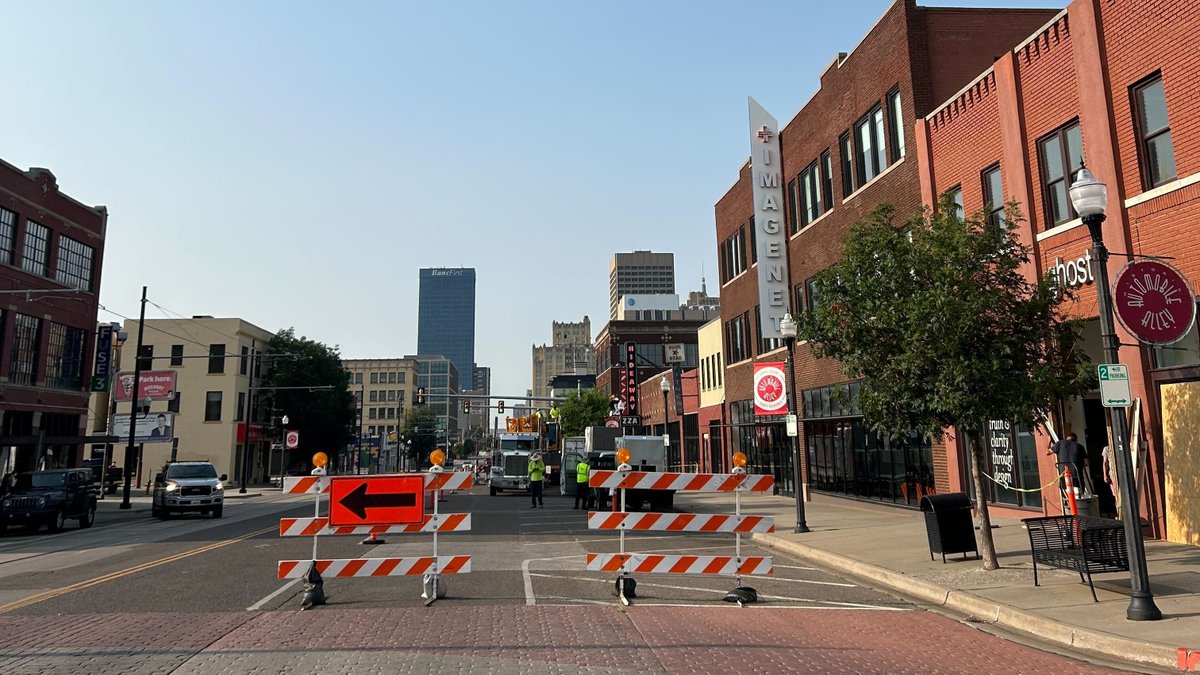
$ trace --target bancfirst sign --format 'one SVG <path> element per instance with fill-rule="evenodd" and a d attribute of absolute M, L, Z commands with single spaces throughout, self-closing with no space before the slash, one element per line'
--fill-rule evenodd
<path fill-rule="evenodd" d="M 783 220 L 783 184 L 780 169 L 780 150 L 777 121 L 751 97 L 749 101 L 749 111 L 751 151 L 751 173 L 754 207 L 754 218 L 760 315 L 760 334 L 762 338 L 782 338 L 778 323 L 789 309 L 789 279 L 787 257 L 787 235 Z"/>

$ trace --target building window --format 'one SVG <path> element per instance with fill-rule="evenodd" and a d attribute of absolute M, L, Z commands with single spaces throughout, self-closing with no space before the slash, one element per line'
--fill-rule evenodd
<path fill-rule="evenodd" d="M 864 185 L 875 177 L 886 164 L 884 157 L 883 136 L 883 114 L 881 107 L 877 106 L 855 124 L 856 157 L 857 176 L 859 185 Z"/>
<path fill-rule="evenodd" d="M 833 207 L 832 166 L 832 162 L 830 150 L 826 149 L 821 154 L 822 180 L 821 185 L 822 203 L 824 211 L 830 211 Z"/>
<path fill-rule="evenodd" d="M 722 283 L 726 283 L 746 270 L 745 241 L 745 230 L 744 226 L 722 243 L 720 264 L 721 268 Z"/>
<path fill-rule="evenodd" d="M 405 384 L 405 374 L 404 372 L 400 372 L 398 373 L 397 374 L 397 383 L 400 384 Z"/>
<path fill-rule="evenodd" d="M 946 191 L 951 196 L 954 206 L 954 211 L 953 215 L 960 220 L 964 219 L 965 214 L 963 197 L 963 193 L 961 185 L 957 185 Z"/>
<path fill-rule="evenodd" d="M 249 368 L 249 357 L 250 349 L 247 345 L 240 348 L 239 369 L 239 375 L 247 375 Z"/>
<path fill-rule="evenodd" d="M 1044 193 L 1047 229 L 1071 220 L 1077 216 L 1068 196 L 1068 190 L 1072 172 L 1078 169 L 1082 161 L 1082 143 L 1080 126 L 1077 120 L 1053 132 L 1038 142 L 1040 166 Z"/>
<path fill-rule="evenodd" d="M 786 214 L 789 233 L 793 234 L 797 232 L 799 228 L 798 220 L 799 204 L 801 198 L 800 193 L 800 177 L 790 180 L 787 187 L 787 210 Z"/>
<path fill-rule="evenodd" d="M 792 312 L 794 317 L 799 316 L 805 310 L 804 299 L 804 284 L 797 284 L 793 290 L 793 305 Z"/>
<path fill-rule="evenodd" d="M 378 391 L 371 391 L 368 395 L 369 402 L 377 402 L 378 398 Z"/>
<path fill-rule="evenodd" d="M 16 213 L 7 209 L 0 208 L 0 263 L 7 264 L 11 264 L 15 241 L 17 217 Z"/>
<path fill-rule="evenodd" d="M 369 409 L 369 419 L 377 419 L 377 413 L 378 409 L 376 407 L 372 407 L 370 408 Z"/>
<path fill-rule="evenodd" d="M 891 142 L 890 148 L 891 152 L 890 157 L 892 164 L 905 156 L 904 122 L 899 88 L 894 88 L 887 96 L 887 100 Z"/>
<path fill-rule="evenodd" d="M 388 383 L 391 384 L 395 384 L 397 380 L 396 375 L 398 375 L 394 372 L 389 372 L 388 375 Z"/>
<path fill-rule="evenodd" d="M 394 419 L 396 416 L 396 410 L 394 407 L 391 407 L 387 408 L 387 417 L 390 419 Z"/>
<path fill-rule="evenodd" d="M 22 270 L 40 276 L 45 276 L 49 234 L 49 228 L 27 219 L 26 223 L 22 259 Z"/>
<path fill-rule="evenodd" d="M 94 255 L 94 249 L 69 237 L 59 235 L 59 241 L 56 276 L 57 281 L 65 285 L 84 291 L 90 291 L 92 284 L 92 275 Z"/>
<path fill-rule="evenodd" d="M 726 350 L 730 355 L 732 362 L 737 362 L 751 358 L 751 340 L 749 332 L 748 313 L 743 314 L 726 323 Z"/>
<path fill-rule="evenodd" d="M 397 390 L 389 390 L 387 393 L 387 400 L 390 402 L 395 402 L 397 399 L 397 394 L 398 394 Z"/>
<path fill-rule="evenodd" d="M 362 384 L 363 382 L 363 373 L 359 372 L 355 374 L 354 379 L 354 383 L 357 384 Z"/>
<path fill-rule="evenodd" d="M 181 392 L 176 391 L 168 401 L 167 406 L 167 411 L 178 413 L 180 409 Z"/>
<path fill-rule="evenodd" d="M 849 196 L 855 189 L 854 179 L 852 146 L 849 131 L 842 133 L 839 137 L 839 147 L 841 162 L 841 176 L 843 197 Z"/>
<path fill-rule="evenodd" d="M 14 329 L 12 345 L 10 353 L 9 380 L 14 384 L 30 385 L 34 384 L 34 374 L 38 371 L 41 318 L 15 313 L 14 318 Z"/>
<path fill-rule="evenodd" d="M 210 344 L 209 353 L 208 374 L 221 374 L 225 372 L 225 344 Z"/>
<path fill-rule="evenodd" d="M 1176 179 L 1176 166 L 1161 74 L 1155 74 L 1151 79 L 1134 87 L 1134 97 L 1136 112 L 1136 130 L 1141 158 L 1143 179 L 1145 189 L 1150 189 Z"/>
<path fill-rule="evenodd" d="M 1004 225 L 1004 211 L 1005 205 L 1003 195 L 1000 165 L 996 164 L 984 170 L 982 174 L 982 187 L 986 210 L 988 211 L 988 222 L 994 225 Z"/>
<path fill-rule="evenodd" d="M 822 214 L 822 206 L 820 194 L 821 179 L 818 161 L 813 161 L 800 175 L 800 189 L 802 193 L 802 205 L 800 214 L 801 220 L 801 227 L 806 226 Z"/>
<path fill-rule="evenodd" d="M 378 384 L 378 373 L 372 372 L 369 377 L 369 384 Z"/>
<path fill-rule="evenodd" d="M 204 415 L 204 421 L 221 421 L 222 401 L 223 392 L 219 391 L 207 391 L 206 395 Z"/>
<path fill-rule="evenodd" d="M 245 407 L 246 392 L 238 392 L 237 399 L 237 404 L 235 410 L 235 421 L 244 421 L 244 416 L 243 411 Z"/>
<path fill-rule="evenodd" d="M 753 216 L 750 219 L 748 224 L 750 232 L 749 243 L 750 260 L 752 265 L 757 262 L 757 250 L 755 220 Z M 743 225 L 740 231 L 744 234 L 747 226 Z"/>
<path fill-rule="evenodd" d="M 171 347 L 170 366 L 179 366 L 183 365 L 184 345 L 172 345 Z"/>
<path fill-rule="evenodd" d="M 809 279 L 805 283 L 805 290 L 804 294 L 805 304 L 806 311 L 813 311 L 820 305 L 820 297 L 818 280 L 814 277 Z"/>
<path fill-rule="evenodd" d="M 82 389 L 82 371 L 86 334 L 83 329 L 69 327 L 51 321 L 47 349 L 45 385 L 52 388 L 74 390 Z"/>

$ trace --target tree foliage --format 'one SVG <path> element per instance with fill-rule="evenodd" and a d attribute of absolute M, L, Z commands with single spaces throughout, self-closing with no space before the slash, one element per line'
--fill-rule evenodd
<path fill-rule="evenodd" d="M 983 212 L 960 219 L 953 201 L 946 194 L 935 211 L 916 215 L 900 228 L 893 223 L 893 208 L 883 204 L 866 220 L 853 227 L 845 242 L 843 261 L 817 274 L 818 307 L 801 318 L 799 336 L 812 342 L 816 355 L 838 359 L 847 375 L 861 379 L 860 404 L 867 423 L 883 436 L 902 437 L 913 431 L 938 439 L 949 426 L 966 436 L 974 460 L 976 495 L 985 495 L 978 472 L 981 462 L 981 432 L 989 419 L 1034 423 L 1042 421 L 1059 398 L 1083 392 L 1090 386 L 1086 356 L 1076 347 L 1080 323 L 1066 319 L 1062 304 L 1069 295 L 1047 276 L 1031 282 L 1021 272 L 1029 262 L 1029 251 L 1018 239 L 1014 228 L 989 221 Z M 996 567 L 985 498 L 978 501 L 986 569 Z M 1007 221 L 1014 224 L 1021 218 L 1014 204 L 1008 207 Z"/>
<path fill-rule="evenodd" d="M 337 349 L 304 337 L 296 337 L 293 327 L 280 331 L 268 342 L 265 351 L 269 356 L 265 365 L 264 393 L 272 401 L 276 416 L 289 416 L 288 428 L 299 430 L 301 449 L 305 458 L 318 451 L 323 451 L 333 457 L 352 440 L 355 417 L 355 401 L 348 388 L 349 382 Z"/>
<path fill-rule="evenodd" d="M 611 414 L 610 397 L 606 392 L 595 389 L 586 389 L 571 392 L 565 401 L 558 405 L 559 419 L 563 437 L 583 435 L 585 427 L 603 425 L 606 418 Z"/>
<path fill-rule="evenodd" d="M 400 438 L 405 441 L 411 442 L 411 455 L 421 461 L 429 455 L 436 448 L 439 434 L 438 427 L 438 417 L 432 408 L 428 406 L 415 406 L 406 410 L 404 418 L 400 426 Z"/>

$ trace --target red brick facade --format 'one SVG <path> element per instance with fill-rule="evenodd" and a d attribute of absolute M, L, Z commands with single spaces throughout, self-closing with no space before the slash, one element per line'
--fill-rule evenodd
<path fill-rule="evenodd" d="M 1112 253 L 1108 267 L 1110 278 L 1128 261 L 1128 253 L 1167 256 L 1194 282 L 1200 278 L 1200 240 L 1194 225 L 1200 217 L 1200 51 L 1189 46 L 1200 23 L 1200 4 L 1184 0 L 1149 3 L 1132 0 L 1075 0 L 1049 24 L 977 77 L 974 84 L 917 122 L 917 135 L 929 138 L 919 149 L 923 201 L 930 204 L 937 194 L 961 183 L 965 210 L 973 213 L 985 205 L 980 173 L 993 164 L 1000 165 L 1005 199 L 1017 200 L 1027 220 L 1017 225 L 1021 239 L 1035 251 L 1028 274 L 1042 274 L 1060 259 L 1069 260 L 1085 256 L 1091 240 L 1078 219 L 1052 228 L 1047 209 L 1046 170 L 1039 155 L 1039 142 L 1056 130 L 1077 121 L 1081 132 L 1083 156 L 1091 172 L 1108 186 L 1109 198 L 1103 238 Z M 1200 380 L 1196 364 L 1160 369 L 1150 349 L 1122 347 L 1119 360 L 1129 366 L 1134 396 L 1145 402 L 1140 421 L 1149 470 L 1142 512 L 1157 536 L 1165 536 L 1171 515 L 1165 496 L 1161 384 Z M 1176 168 L 1174 177 L 1152 190 L 1143 177 L 1147 162 L 1137 136 L 1134 86 L 1161 75 Z M 1104 443 L 1103 416 L 1082 423 L 1081 406 L 1098 406 L 1093 395 L 1065 404 L 1053 417 L 1059 428 L 1083 427 L 1095 444 Z M 1087 281 L 1078 288 L 1069 312 L 1086 320 L 1097 316 L 1096 284 Z M 1044 482 L 1056 474 L 1052 459 L 1038 452 L 1040 473 Z M 1041 504 L 1028 507 L 1057 513 L 1057 498 L 1044 497 Z M 1085 343 L 1093 360 L 1104 360 L 1095 339 Z M 1119 324 L 1117 334 L 1124 345 L 1135 341 Z M 1049 440 L 1040 428 L 1036 441 L 1040 450 Z M 954 473 L 951 488 L 965 487 Z M 1098 457 L 1099 447 L 1089 447 L 1091 456 Z"/>
<path fill-rule="evenodd" d="M 88 207 L 60 192 L 54 175 L 48 170 L 35 167 L 25 172 L 0 160 L 0 268 L 0 305 L 0 460 L 8 460 L 17 471 L 31 470 L 43 458 L 52 466 L 76 466 L 81 462 L 89 402 L 88 386 L 92 370 L 107 213 L 103 206 Z M 84 251 L 92 251 L 86 282 L 79 274 Z M 1 452 L 15 446 L 13 456 Z M 37 456 L 40 435 L 43 454 Z"/>
<path fill-rule="evenodd" d="M 948 9 L 918 7 L 914 0 L 896 0 L 851 53 L 838 55 L 820 75 L 820 89 L 780 132 L 783 182 L 787 185 L 816 160 L 824 178 L 823 153 L 828 151 L 831 165 L 828 207 L 819 217 L 790 235 L 788 250 L 790 283 L 795 311 L 803 308 L 803 286 L 810 277 L 838 260 L 842 241 L 852 224 L 864 218 L 881 203 L 892 203 L 899 218 L 906 218 L 919 209 L 921 194 L 916 152 L 919 141 L 913 122 L 965 85 L 982 70 L 1055 14 L 1045 10 Z M 753 363 L 784 360 L 784 348 L 764 352 L 754 313 L 758 301 L 755 265 L 730 279 L 721 251 L 722 245 L 744 227 L 749 232 L 753 210 L 749 165 L 742 166 L 737 182 L 716 202 L 715 217 L 722 286 L 721 300 L 724 337 L 726 410 L 752 398 Z M 847 132 L 856 137 L 856 123 L 879 105 L 886 121 L 886 158 L 875 177 L 843 190 L 839 136 Z M 814 358 L 807 346 L 796 348 L 797 392 L 847 381 L 836 362 Z M 775 421 L 739 441 L 736 427 L 726 427 L 723 439 L 724 455 L 773 438 L 773 451 L 788 455 L 772 468 L 790 486 L 790 450 Z M 729 324 L 744 313 L 752 324 L 751 357 L 735 362 L 730 351 Z M 902 114 L 898 126 L 903 136 L 903 155 L 893 131 L 889 94 L 898 90 Z M 934 452 L 934 474 L 939 488 L 948 488 L 945 452 Z M 784 213 L 796 207 L 791 190 L 786 190 Z M 750 238 L 746 234 L 746 261 L 751 263 Z M 805 448 L 803 424 L 800 445 Z M 773 470 L 760 464 L 758 470 Z"/>

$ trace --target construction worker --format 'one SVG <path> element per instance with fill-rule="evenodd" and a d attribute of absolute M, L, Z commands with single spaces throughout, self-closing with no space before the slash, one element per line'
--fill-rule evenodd
<path fill-rule="evenodd" d="M 546 469 L 541 453 L 535 452 L 532 455 L 528 464 L 528 473 L 532 504 L 531 508 L 544 507 L 543 499 L 543 480 L 545 475 Z"/>
<path fill-rule="evenodd" d="M 587 462 L 586 458 L 581 458 L 576 468 L 576 475 L 577 491 L 575 497 L 575 504 L 573 509 L 579 509 L 582 501 L 583 508 L 586 509 L 590 507 L 590 490 L 588 481 L 590 476 L 590 467 Z"/>

